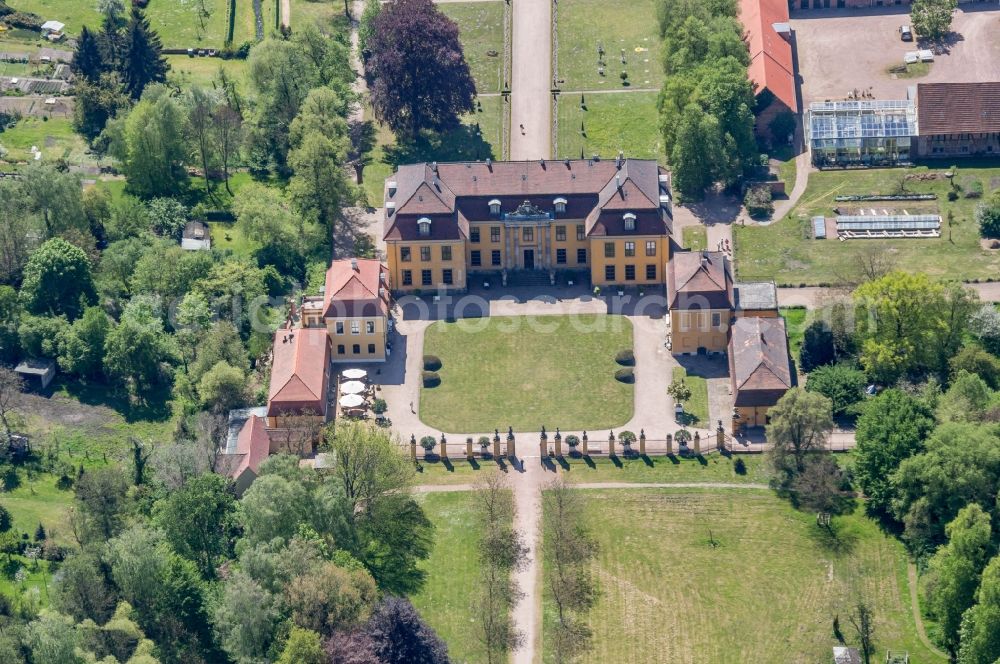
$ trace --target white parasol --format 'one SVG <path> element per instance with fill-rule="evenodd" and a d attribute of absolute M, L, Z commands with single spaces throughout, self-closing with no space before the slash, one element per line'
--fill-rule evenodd
<path fill-rule="evenodd" d="M 355 368 L 353 369 L 347 369 L 341 372 L 342 377 L 352 380 L 358 380 L 363 379 L 367 377 L 367 371 L 360 369 Z"/>
<path fill-rule="evenodd" d="M 366 388 L 364 384 L 359 381 L 349 381 L 342 384 L 340 390 L 342 394 L 360 394 L 364 392 Z"/>
<path fill-rule="evenodd" d="M 346 408 L 353 408 L 360 407 L 364 402 L 364 398 L 358 394 L 348 394 L 341 397 L 339 401 L 340 406 Z"/>

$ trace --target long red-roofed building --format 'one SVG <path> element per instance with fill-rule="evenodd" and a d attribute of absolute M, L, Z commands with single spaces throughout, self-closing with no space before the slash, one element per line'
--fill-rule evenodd
<path fill-rule="evenodd" d="M 768 133 L 768 125 L 777 114 L 787 111 L 798 113 L 795 72 L 789 23 L 789 11 L 787 0 L 741 0 L 739 18 L 743 26 L 750 56 L 748 75 L 755 86 L 758 99 L 757 120 L 758 133 Z M 780 140 L 786 137 L 773 137 Z"/>

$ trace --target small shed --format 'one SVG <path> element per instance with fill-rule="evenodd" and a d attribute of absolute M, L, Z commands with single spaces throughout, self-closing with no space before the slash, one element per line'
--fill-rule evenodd
<path fill-rule="evenodd" d="M 183 231 L 181 242 L 182 249 L 194 251 L 211 249 L 211 242 L 209 228 L 204 222 L 198 221 L 191 221 L 186 224 Z"/>
<path fill-rule="evenodd" d="M 52 381 L 56 373 L 56 364 L 54 360 L 45 358 L 31 358 L 23 361 L 15 367 L 15 372 L 23 377 L 27 383 L 29 387 L 39 389 L 46 389 Z"/>
<path fill-rule="evenodd" d="M 62 39 L 65 26 L 61 21 L 50 20 L 43 23 L 40 29 L 43 36 L 51 41 L 57 41 Z"/>

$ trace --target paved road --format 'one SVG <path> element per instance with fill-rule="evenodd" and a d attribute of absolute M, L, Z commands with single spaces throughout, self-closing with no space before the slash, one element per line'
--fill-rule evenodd
<path fill-rule="evenodd" d="M 552 127 L 551 108 L 551 35 L 552 23 L 551 0 L 512 0 L 513 8 L 510 160 L 531 160 L 551 157 L 551 131 Z"/>

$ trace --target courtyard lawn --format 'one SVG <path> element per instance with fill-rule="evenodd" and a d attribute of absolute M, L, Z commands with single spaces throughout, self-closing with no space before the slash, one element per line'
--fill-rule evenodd
<path fill-rule="evenodd" d="M 420 565 L 428 573 L 424 588 L 411 598 L 416 608 L 447 644 L 452 661 L 473 664 L 486 661 L 474 631 L 475 622 L 472 616 L 472 604 L 478 576 L 477 546 L 480 533 L 480 527 L 474 511 L 475 494 L 471 492 L 418 494 L 417 498 L 435 527 L 434 535 L 435 541 L 431 557 Z"/>
<path fill-rule="evenodd" d="M 995 278 L 1000 268 L 1000 253 L 981 248 L 973 211 L 980 200 L 961 197 L 952 203 L 946 199 L 951 186 L 943 174 L 949 167 L 944 161 L 931 167 L 837 171 L 811 173 L 808 186 L 798 205 L 783 219 L 768 226 L 734 226 L 737 274 L 741 280 L 773 279 L 780 285 L 812 285 L 835 284 L 857 273 L 856 259 L 861 251 L 874 245 L 892 257 L 899 269 L 924 272 L 934 277 L 965 280 Z M 939 198 L 934 202 L 942 216 L 942 237 L 933 239 L 869 240 L 812 240 L 810 217 L 814 215 L 834 216 L 835 195 L 886 193 L 897 191 L 906 174 L 937 178 L 929 181 L 905 180 L 906 192 L 911 193 L 936 193 Z M 958 168 L 955 178 L 956 184 L 973 178 L 983 184 L 986 195 L 1000 187 L 1000 162 L 966 162 Z M 950 211 L 953 215 L 949 239 L 947 218 Z"/>
<path fill-rule="evenodd" d="M 504 42 L 504 4 L 503 0 L 445 3 L 439 5 L 440 10 L 458 24 L 465 58 L 468 63 L 476 84 L 477 91 L 481 93 L 499 92 L 503 86 L 502 74 Z"/>
<path fill-rule="evenodd" d="M 920 644 L 912 618 L 904 548 L 858 510 L 855 514 L 833 518 L 832 535 L 816 524 L 814 514 L 798 512 L 768 490 L 714 490 L 583 490 L 578 494 L 590 531 L 599 541 L 599 553 L 591 568 L 601 591 L 587 622 L 594 631 L 593 648 L 581 662 L 716 662 L 721 664 L 749 662 L 828 662 L 831 646 L 838 644 L 832 633 L 833 618 L 839 615 L 842 630 L 848 631 L 846 616 L 860 593 L 876 608 L 876 653 L 890 649 L 907 650 L 912 662 L 944 662 Z M 544 597 L 544 662 L 555 661 L 551 649 L 554 610 L 550 597 Z"/>
<path fill-rule="evenodd" d="M 615 371 L 621 368 L 615 361 L 616 352 L 633 347 L 631 323 L 623 316 L 577 315 L 569 316 L 501 317 L 433 323 L 426 331 L 423 353 L 441 358 L 441 384 L 434 388 L 421 388 L 420 417 L 427 425 L 447 432 L 486 432 L 513 426 L 515 431 L 538 431 L 543 425 L 550 429 L 578 430 L 618 427 L 631 419 L 633 411 L 633 386 L 614 380 Z"/>
<path fill-rule="evenodd" d="M 688 424 L 705 426 L 709 423 L 708 400 L 708 388 L 706 378 L 690 374 L 682 367 L 674 367 L 672 373 L 672 380 L 683 380 L 691 391 L 691 398 L 683 404 L 685 412 L 688 417 Z"/>
<path fill-rule="evenodd" d="M 700 251 L 706 249 L 707 245 L 707 229 L 701 225 L 695 226 L 687 226 L 682 229 L 682 236 L 683 246 L 687 249 L 693 251 Z"/>
<path fill-rule="evenodd" d="M 558 71 L 559 87 L 565 90 L 613 89 L 622 87 L 620 72 L 628 71 L 631 88 L 659 88 L 663 77 L 660 53 L 660 40 L 654 0 L 632 0 L 626 3 L 611 3 L 600 0 L 562 0 L 556 9 L 558 28 Z M 598 43 L 604 47 L 605 77 L 598 74 Z M 621 50 L 625 50 L 626 64 L 621 63 Z"/>
<path fill-rule="evenodd" d="M 594 154 L 607 158 L 614 158 L 621 150 L 628 157 L 658 159 L 663 160 L 662 138 L 658 129 L 657 92 L 621 92 L 608 94 L 592 94 L 584 96 L 585 110 L 580 106 L 580 93 L 567 93 L 560 96 L 558 106 L 558 135 L 557 158 L 571 158 L 590 157 Z M 580 133 L 582 121 L 585 133 Z"/>
<path fill-rule="evenodd" d="M 799 357 L 804 338 L 804 332 L 807 326 L 812 322 L 807 309 L 803 308 L 782 308 L 778 311 L 785 321 L 790 354 L 798 366 L 799 362 Z"/>

